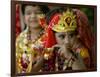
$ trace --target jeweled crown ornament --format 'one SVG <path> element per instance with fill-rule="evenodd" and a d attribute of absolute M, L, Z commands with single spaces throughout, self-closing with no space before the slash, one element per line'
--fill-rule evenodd
<path fill-rule="evenodd" d="M 77 27 L 76 19 L 76 15 L 74 15 L 73 11 L 70 10 L 70 9 L 66 9 L 68 10 L 64 12 L 60 15 L 60 21 L 59 19 L 58 24 L 55 24 L 52 28 L 54 31 L 59 32 L 64 32 L 71 31 L 75 31 Z"/>

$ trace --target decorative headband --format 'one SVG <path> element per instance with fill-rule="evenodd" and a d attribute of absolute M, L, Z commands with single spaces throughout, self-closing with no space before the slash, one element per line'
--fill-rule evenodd
<path fill-rule="evenodd" d="M 75 31 L 77 27 L 76 17 L 77 16 L 73 14 L 73 11 L 71 11 L 68 9 L 60 15 L 59 16 L 59 20 L 57 24 L 52 25 L 52 30 L 56 31 L 57 32 L 64 32 L 71 31 Z"/>

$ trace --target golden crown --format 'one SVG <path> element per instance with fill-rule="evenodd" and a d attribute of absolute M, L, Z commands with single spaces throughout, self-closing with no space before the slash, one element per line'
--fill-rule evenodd
<path fill-rule="evenodd" d="M 62 13 L 61 17 L 60 15 L 60 21 L 59 19 L 58 24 L 54 25 L 52 28 L 54 31 L 59 32 L 64 32 L 71 31 L 75 31 L 75 30 L 77 27 L 76 19 L 76 15 L 73 14 L 73 11 L 70 11 L 70 9 L 67 9 L 67 11 Z"/>

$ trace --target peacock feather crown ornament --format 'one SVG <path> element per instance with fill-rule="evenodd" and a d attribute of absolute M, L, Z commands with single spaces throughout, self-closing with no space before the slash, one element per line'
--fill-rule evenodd
<path fill-rule="evenodd" d="M 77 27 L 76 16 L 77 15 L 74 15 L 73 11 L 72 11 L 69 9 L 68 9 L 60 15 L 60 18 L 57 24 L 53 25 L 52 29 L 57 32 L 64 32 L 71 31 L 75 31 Z"/>

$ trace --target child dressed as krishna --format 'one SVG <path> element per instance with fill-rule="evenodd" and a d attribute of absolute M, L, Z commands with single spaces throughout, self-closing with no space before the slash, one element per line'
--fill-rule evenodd
<path fill-rule="evenodd" d="M 50 13 L 48 13 L 47 21 L 48 19 L 48 25 L 49 23 L 47 31 L 48 38 L 47 47 L 51 47 L 55 53 L 56 54 L 55 61 L 55 69 L 56 71 L 63 70 L 85 70 L 91 68 L 91 60 L 90 53 L 92 53 L 91 50 L 93 46 L 94 42 L 94 38 L 92 33 L 90 29 L 89 22 L 87 17 L 84 13 L 77 9 L 63 9 L 62 11 L 62 8 L 55 8 L 57 9 L 53 9 Z M 55 42 L 55 43 L 52 44 L 50 43 Z M 52 39 L 54 40 L 51 40 Z"/>

